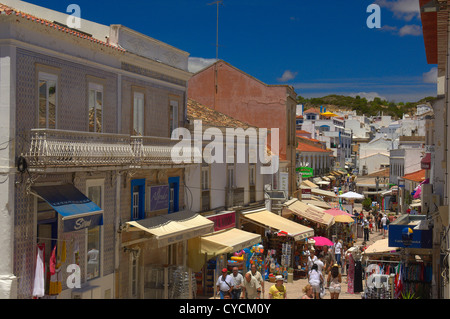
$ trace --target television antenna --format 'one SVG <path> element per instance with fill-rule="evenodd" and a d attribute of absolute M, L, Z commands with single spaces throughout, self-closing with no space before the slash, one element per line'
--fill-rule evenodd
<path fill-rule="evenodd" d="M 212 5 L 216 4 L 217 6 L 217 13 L 216 30 L 216 60 L 218 60 L 219 41 L 219 4 L 222 4 L 223 6 L 223 0 L 219 0 L 214 2 L 208 4 L 208 5 Z"/>

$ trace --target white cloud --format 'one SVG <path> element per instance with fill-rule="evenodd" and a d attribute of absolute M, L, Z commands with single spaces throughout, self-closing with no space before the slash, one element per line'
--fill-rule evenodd
<path fill-rule="evenodd" d="M 385 25 L 383 26 L 379 29 L 381 31 L 385 31 L 395 33 L 398 31 L 398 28 L 394 26 Z"/>
<path fill-rule="evenodd" d="M 429 72 L 423 73 L 423 82 L 426 83 L 437 83 L 438 70 L 437 67 L 433 67 Z"/>
<path fill-rule="evenodd" d="M 287 82 L 294 79 L 297 76 L 298 72 L 293 72 L 289 70 L 286 70 L 283 74 L 281 78 L 277 78 L 278 81 L 281 82 Z"/>
<path fill-rule="evenodd" d="M 195 57 L 189 57 L 188 62 L 188 71 L 192 73 L 196 73 L 205 68 L 211 65 L 217 61 L 216 59 L 210 59 Z"/>
<path fill-rule="evenodd" d="M 384 0 L 377 0 L 375 3 L 393 12 L 394 16 L 395 17 L 406 21 L 410 21 L 414 18 L 420 19 L 420 8 L 418 0 L 398 0 L 394 1 Z"/>
<path fill-rule="evenodd" d="M 409 35 L 414 36 L 421 36 L 422 34 L 422 30 L 421 26 L 417 25 L 406 25 L 398 29 L 398 27 L 386 25 L 385 25 L 378 30 L 382 31 L 389 32 L 392 34 L 397 35 L 402 37 L 405 36 Z"/>
<path fill-rule="evenodd" d="M 382 96 L 375 92 L 360 92 L 358 93 L 353 93 L 349 94 L 349 96 L 354 97 L 359 96 L 362 98 L 366 98 L 367 101 L 372 101 L 377 97 L 381 99 L 382 100 L 387 100 L 386 98 Z"/>
<path fill-rule="evenodd" d="M 422 30 L 421 26 L 417 25 L 405 25 L 398 31 L 399 36 L 403 36 L 407 35 L 418 36 L 422 35 Z"/>

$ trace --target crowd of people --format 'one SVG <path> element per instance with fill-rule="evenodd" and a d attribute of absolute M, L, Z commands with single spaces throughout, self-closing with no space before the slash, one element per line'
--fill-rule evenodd
<path fill-rule="evenodd" d="M 344 246 L 342 240 L 336 240 L 333 246 L 329 247 L 328 246 L 318 247 L 318 251 L 313 247 L 306 251 L 308 258 L 306 269 L 308 284 L 304 287 L 302 299 L 322 299 L 325 294 L 325 288 L 330 293 L 331 299 L 338 299 L 342 290 L 341 286 L 343 283 L 342 275 L 346 274 L 347 291 L 350 293 L 357 293 L 362 291 L 362 278 L 361 263 L 358 256 Z M 225 267 L 222 274 L 218 279 L 216 284 L 217 292 L 221 299 L 260 299 L 264 292 L 263 277 L 253 263 L 250 270 L 243 276 L 238 272 L 238 268 L 234 267 L 230 275 Z M 384 239 L 387 234 L 387 227 L 389 220 L 385 213 L 374 211 L 364 213 L 355 211 L 353 212 L 357 222 L 363 225 L 364 233 L 364 239 L 361 247 L 364 252 L 366 242 L 368 242 L 370 236 L 376 232 L 382 233 Z M 268 294 L 270 299 L 287 299 L 287 292 L 283 276 L 276 276 L 275 284 L 270 287 Z"/>
<path fill-rule="evenodd" d="M 328 289 L 332 299 L 338 299 L 341 292 L 342 276 L 345 268 L 348 273 L 349 260 L 348 253 L 341 257 L 343 251 L 342 242 L 338 241 L 332 249 L 327 246 L 323 246 L 317 257 L 314 247 L 307 252 L 309 253 L 307 266 L 308 280 L 308 285 L 304 287 L 302 299 L 322 299 L 324 294 L 324 289 Z M 222 274 L 216 281 L 217 294 L 222 299 L 261 299 L 263 284 L 263 277 L 254 264 L 244 276 L 239 273 L 237 267 L 234 267 L 229 275 L 227 268 L 222 269 Z M 270 299 L 287 299 L 287 292 L 283 276 L 277 275 L 274 284 L 269 288 L 268 295 Z"/>

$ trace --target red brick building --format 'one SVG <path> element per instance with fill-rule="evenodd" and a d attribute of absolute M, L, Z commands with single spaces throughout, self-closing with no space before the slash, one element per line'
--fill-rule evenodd
<path fill-rule="evenodd" d="M 193 75 L 188 84 L 188 97 L 227 115 L 260 128 L 279 128 L 279 140 L 280 172 L 289 172 L 289 193 L 291 194 L 296 190 L 295 161 L 296 137 L 295 130 L 296 108 L 296 94 L 293 88 L 287 85 L 268 85 L 249 75 L 224 61 L 221 60 Z"/>

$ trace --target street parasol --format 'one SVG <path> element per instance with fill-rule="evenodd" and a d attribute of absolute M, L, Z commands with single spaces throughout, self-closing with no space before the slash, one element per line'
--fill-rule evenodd
<path fill-rule="evenodd" d="M 359 194 L 354 192 L 348 192 L 346 193 L 345 193 L 341 195 L 339 195 L 340 198 L 349 199 L 363 199 L 365 198 L 364 195 Z"/>
<path fill-rule="evenodd" d="M 311 238 L 315 241 L 315 246 L 320 247 L 327 245 L 328 246 L 333 246 L 334 244 L 330 239 L 323 237 L 319 236 Z"/>
<path fill-rule="evenodd" d="M 333 217 L 335 218 L 335 222 L 340 223 L 350 223 L 354 222 L 354 219 L 350 216 L 346 214 L 347 215 L 340 215 Z"/>
<path fill-rule="evenodd" d="M 353 216 L 345 211 L 341 210 L 337 208 L 334 208 L 327 210 L 324 212 L 333 216 L 346 215 L 351 217 Z"/>

